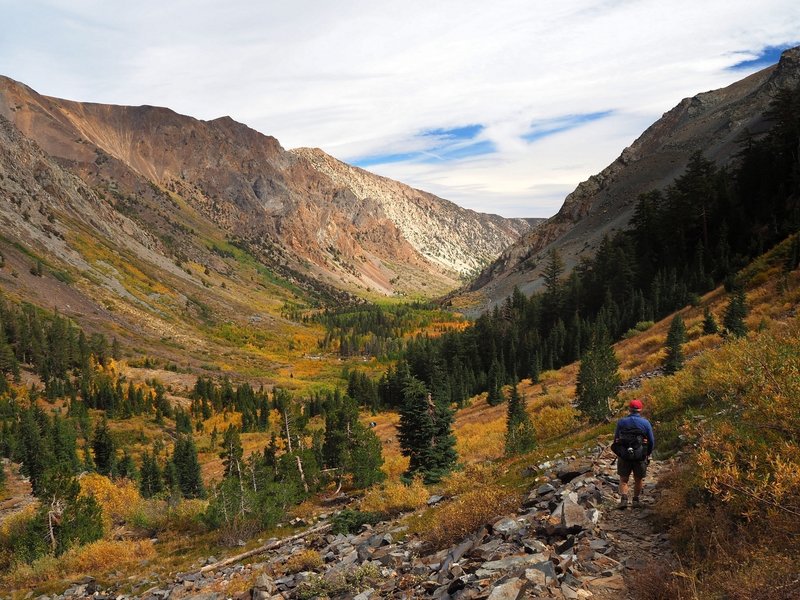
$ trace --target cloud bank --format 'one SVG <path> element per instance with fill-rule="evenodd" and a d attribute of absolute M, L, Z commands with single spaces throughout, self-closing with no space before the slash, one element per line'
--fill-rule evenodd
<path fill-rule="evenodd" d="M 181 0 L 128 3 L 93 0 L 0 0 L 5 26 L 0 42 L 0 71 L 49 95 L 96 102 L 162 105 L 205 119 L 228 115 L 280 140 L 285 147 L 317 146 L 341 159 L 438 194 L 469 208 L 511 216 L 550 216 L 576 184 L 605 167 L 652 122 L 684 97 L 726 85 L 777 60 L 780 50 L 800 41 L 800 4 L 795 1 L 661 0 L 546 2 L 535 0 L 455 0 L 398 2 L 295 0 L 245 1 Z"/>

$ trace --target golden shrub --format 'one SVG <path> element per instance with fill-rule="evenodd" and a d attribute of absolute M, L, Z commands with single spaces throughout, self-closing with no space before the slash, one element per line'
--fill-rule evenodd
<path fill-rule="evenodd" d="M 287 574 L 291 574 L 306 571 L 311 571 L 323 565 L 322 557 L 317 550 L 307 549 L 290 556 L 283 565 L 283 571 Z"/>
<path fill-rule="evenodd" d="M 489 462 L 475 463 L 467 465 L 463 470 L 453 472 L 444 478 L 440 484 L 443 493 L 448 496 L 455 496 L 472 490 L 477 486 L 486 485 L 496 480 L 500 474 L 500 468 L 498 464 Z"/>
<path fill-rule="evenodd" d="M 503 456 L 505 448 L 505 417 L 489 421 L 466 423 L 455 428 L 456 442 L 456 449 L 460 460 L 466 462 L 481 461 L 489 459 L 495 459 Z"/>
<path fill-rule="evenodd" d="M 0 581 L 0 587 L 4 588 L 4 592 L 7 590 L 23 590 L 32 588 L 53 578 L 59 575 L 60 567 L 60 559 L 50 555 L 46 555 L 35 560 L 31 563 L 15 563 L 13 567 Z"/>
<path fill-rule="evenodd" d="M 110 570 L 123 570 L 127 567 L 137 565 L 142 561 L 154 558 L 156 554 L 152 541 L 148 540 L 122 541 L 100 540 L 84 546 L 70 550 L 60 557 L 64 573 L 95 573 Z"/>
<path fill-rule="evenodd" d="M 115 570 L 125 570 L 137 566 L 141 561 L 153 559 L 157 554 L 151 540 L 131 541 L 120 541 L 100 540 L 93 543 L 69 550 L 58 558 L 49 555 L 41 557 L 29 564 L 18 564 L 3 579 L 4 586 L 13 589 L 29 589 L 37 585 L 59 578 L 72 578 L 89 573 L 99 574 Z"/>
<path fill-rule="evenodd" d="M 381 468 L 390 480 L 398 479 L 408 468 L 410 462 L 409 458 L 400 454 L 399 450 L 395 448 L 388 448 L 384 447 L 383 455 L 384 463 Z"/>
<path fill-rule="evenodd" d="M 366 512 L 373 512 L 385 515 L 393 515 L 407 511 L 416 510 L 425 506 L 430 495 L 420 478 L 414 478 L 409 486 L 399 481 L 389 481 L 381 485 L 373 487 L 367 490 L 362 500 L 361 509 Z"/>
<path fill-rule="evenodd" d="M 531 420 L 535 430 L 537 441 L 545 440 L 555 438 L 570 432 L 575 428 L 575 419 L 577 415 L 577 411 L 570 405 L 563 405 L 559 407 L 547 406 L 531 415 Z"/>
<path fill-rule="evenodd" d="M 504 512 L 511 510 L 517 502 L 517 498 L 507 490 L 495 485 L 480 486 L 433 510 L 415 524 L 414 530 L 427 542 L 437 549 L 446 547 L 462 539 Z"/>
<path fill-rule="evenodd" d="M 127 479 L 114 482 L 101 474 L 91 473 L 81 477 L 79 481 L 82 495 L 90 495 L 94 497 L 102 510 L 104 527 L 107 533 L 114 526 L 121 525 L 130 519 L 139 509 L 142 502 L 142 498 L 136 485 L 133 481 Z"/>
<path fill-rule="evenodd" d="M 35 515 L 37 508 L 37 504 L 29 504 L 19 511 L 5 518 L 0 525 L 0 543 L 13 535 L 19 533 L 25 528 L 27 524 Z"/>
<path fill-rule="evenodd" d="M 180 501 L 177 505 L 169 509 L 167 513 L 166 526 L 170 530 L 178 532 L 194 532 L 203 529 L 201 518 L 208 505 L 208 501 L 200 499 L 185 499 Z"/>

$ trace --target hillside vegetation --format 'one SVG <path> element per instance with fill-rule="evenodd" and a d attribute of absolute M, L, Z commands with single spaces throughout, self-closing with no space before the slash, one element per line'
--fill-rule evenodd
<path fill-rule="evenodd" d="M 423 304 L 346 307 L 328 311 L 302 304 L 287 280 L 279 279 L 282 318 L 275 317 L 275 298 L 260 300 L 269 320 L 217 319 L 200 298 L 189 302 L 197 318 L 178 321 L 200 341 L 212 365 L 155 358 L 126 340 L 127 330 L 111 338 L 9 293 L 0 300 L 0 485 L 15 503 L 0 515 L 0 588 L 14 595 L 62 591 L 70 581 L 89 573 L 116 592 L 137 594 L 234 552 L 231 548 L 255 548 L 271 537 L 286 537 L 317 521 L 343 535 L 383 520 L 394 520 L 419 551 L 444 552 L 499 516 L 513 512 L 554 460 L 581 455 L 599 456 L 611 440 L 614 420 L 633 397 L 642 397 L 657 435 L 656 458 L 675 466 L 663 480 L 653 520 L 669 537 L 680 563 L 662 565 L 659 576 L 628 576 L 627 588 L 640 598 L 791 598 L 799 585 L 800 493 L 800 159 L 800 90 L 780 92 L 768 115 L 774 128 L 746 144 L 736 169 L 719 169 L 698 153 L 669 188 L 640 196 L 632 228 L 604 241 L 596 256 L 564 276 L 558 253 L 550 254 L 544 293 L 528 297 L 517 290 L 502 306 L 471 323 Z M 336 582 L 324 580 L 325 558 L 297 538 L 296 550 L 279 570 L 308 575 L 294 597 L 353 595 L 365 580 L 392 577 L 366 564 Z M 26 277 L 40 279 L 51 268 L 16 249 L 13 269 L 30 262 Z M 223 261 L 243 261 L 254 278 L 270 276 L 233 246 L 221 254 Z M 225 595 L 249 594 L 254 582 L 234 576 L 226 581 Z M 167 356 L 197 355 L 187 336 Z M 200 277 L 199 266 L 186 261 L 175 277 Z M 131 265 L 125 276 L 144 283 L 149 278 Z M 258 299 L 255 286 L 225 279 Z M 551 569 L 568 572 L 558 556 L 550 557 Z M 174 306 L 159 318 L 172 323 Z M 155 301 L 142 287 L 140 300 Z"/>

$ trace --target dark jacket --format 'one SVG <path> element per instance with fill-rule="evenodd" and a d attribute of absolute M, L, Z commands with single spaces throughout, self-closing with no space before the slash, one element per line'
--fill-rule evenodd
<path fill-rule="evenodd" d="M 619 438 L 620 431 L 627 429 L 638 429 L 642 434 L 646 436 L 648 440 L 647 453 L 648 457 L 653 452 L 655 445 L 655 439 L 653 429 L 649 421 L 638 413 L 635 412 L 620 419 L 617 423 L 615 431 L 615 440 Z"/>

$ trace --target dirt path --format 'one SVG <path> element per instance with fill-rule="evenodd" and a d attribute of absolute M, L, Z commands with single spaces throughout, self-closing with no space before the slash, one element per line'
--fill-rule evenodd
<path fill-rule="evenodd" d="M 613 595 L 594 595 L 596 600 L 647 600 L 630 588 L 637 588 L 634 580 L 648 573 L 657 576 L 652 570 L 655 565 L 671 567 L 677 563 L 666 535 L 655 531 L 651 523 L 652 507 L 658 502 L 660 492 L 657 486 L 660 477 L 670 469 L 670 462 L 652 461 L 649 467 L 641 498 L 643 507 L 635 509 L 620 510 L 616 508 L 617 496 L 609 500 L 598 524 L 599 533 L 611 547 L 607 555 L 621 564 L 617 574 L 621 575 L 618 592 Z M 599 475 L 608 481 L 617 482 L 616 465 L 604 460 L 603 467 Z"/>
<path fill-rule="evenodd" d="M 0 492 L 0 526 L 9 517 L 21 511 L 26 507 L 36 501 L 33 495 L 29 481 L 23 476 L 19 474 L 19 466 L 5 459 L 0 462 L 0 468 L 5 469 L 6 481 L 4 486 Z"/>

